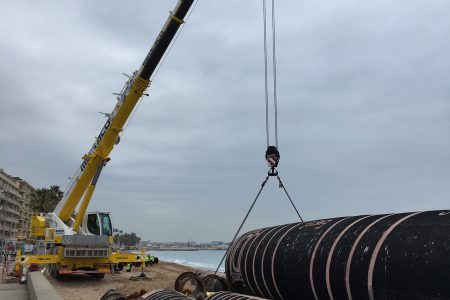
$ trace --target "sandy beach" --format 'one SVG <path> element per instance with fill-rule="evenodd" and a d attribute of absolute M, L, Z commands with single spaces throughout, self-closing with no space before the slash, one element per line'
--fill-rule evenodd
<path fill-rule="evenodd" d="M 150 281 L 135 281 L 128 279 L 132 276 L 138 276 L 141 272 L 140 268 L 134 267 L 131 272 L 127 272 L 123 271 L 112 275 L 108 274 L 102 279 L 96 279 L 89 276 L 80 276 L 61 279 L 57 280 L 49 276 L 49 280 L 58 292 L 65 300 L 98 299 L 109 289 L 115 289 L 124 295 L 129 295 L 136 291 L 137 293 L 142 289 L 147 291 L 155 289 L 173 289 L 175 279 L 182 273 L 188 271 L 197 271 L 190 267 L 182 265 L 160 261 L 158 264 L 145 268 L 145 272 Z"/>

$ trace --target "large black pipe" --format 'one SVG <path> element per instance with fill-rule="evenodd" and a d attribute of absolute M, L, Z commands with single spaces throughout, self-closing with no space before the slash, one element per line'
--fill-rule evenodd
<path fill-rule="evenodd" d="M 450 210 L 408 213 L 345 217 L 290 224 L 254 230 L 243 235 L 231 246 L 226 262 L 226 275 L 234 291 L 276 300 L 340 299 L 361 300 L 370 299 L 450 299 Z"/>
<path fill-rule="evenodd" d="M 146 57 L 139 71 L 138 76 L 146 80 L 148 80 L 156 68 L 162 57 L 166 51 L 181 24 L 182 24 L 183 20 L 190 8 L 194 0 L 179 0 L 174 10 L 170 15 L 153 45 Z"/>

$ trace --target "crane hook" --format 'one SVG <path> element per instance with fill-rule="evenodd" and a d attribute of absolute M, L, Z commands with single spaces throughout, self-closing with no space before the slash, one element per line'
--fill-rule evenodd
<path fill-rule="evenodd" d="M 266 151 L 265 158 L 270 168 L 271 168 L 268 174 L 270 175 L 268 176 L 276 176 L 278 173 L 275 168 L 277 167 L 280 159 L 280 155 L 278 150 L 277 150 L 276 146 L 268 146 L 267 150 Z"/>

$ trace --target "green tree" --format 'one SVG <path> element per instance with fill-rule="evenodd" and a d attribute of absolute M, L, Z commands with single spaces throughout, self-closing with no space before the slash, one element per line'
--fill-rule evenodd
<path fill-rule="evenodd" d="M 136 233 L 132 232 L 133 233 L 123 233 L 123 231 L 121 230 L 115 229 L 114 242 L 116 243 L 120 243 L 121 245 L 128 246 L 135 246 L 141 241 L 141 237 L 137 236 Z"/>
<path fill-rule="evenodd" d="M 53 185 L 48 188 L 41 188 L 36 190 L 31 196 L 30 202 L 30 206 L 33 211 L 41 212 L 45 213 L 53 211 L 58 203 L 63 197 L 63 193 L 58 186 Z"/>

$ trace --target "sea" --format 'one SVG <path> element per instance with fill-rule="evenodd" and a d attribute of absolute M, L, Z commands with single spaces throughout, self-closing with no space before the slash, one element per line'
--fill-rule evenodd
<path fill-rule="evenodd" d="M 190 266 L 197 268 L 209 269 L 215 271 L 226 251 L 227 250 L 209 250 L 187 251 L 158 251 L 152 250 L 146 252 L 152 255 L 158 257 L 159 260 Z M 220 272 L 225 272 L 224 261 L 219 269 Z"/>

